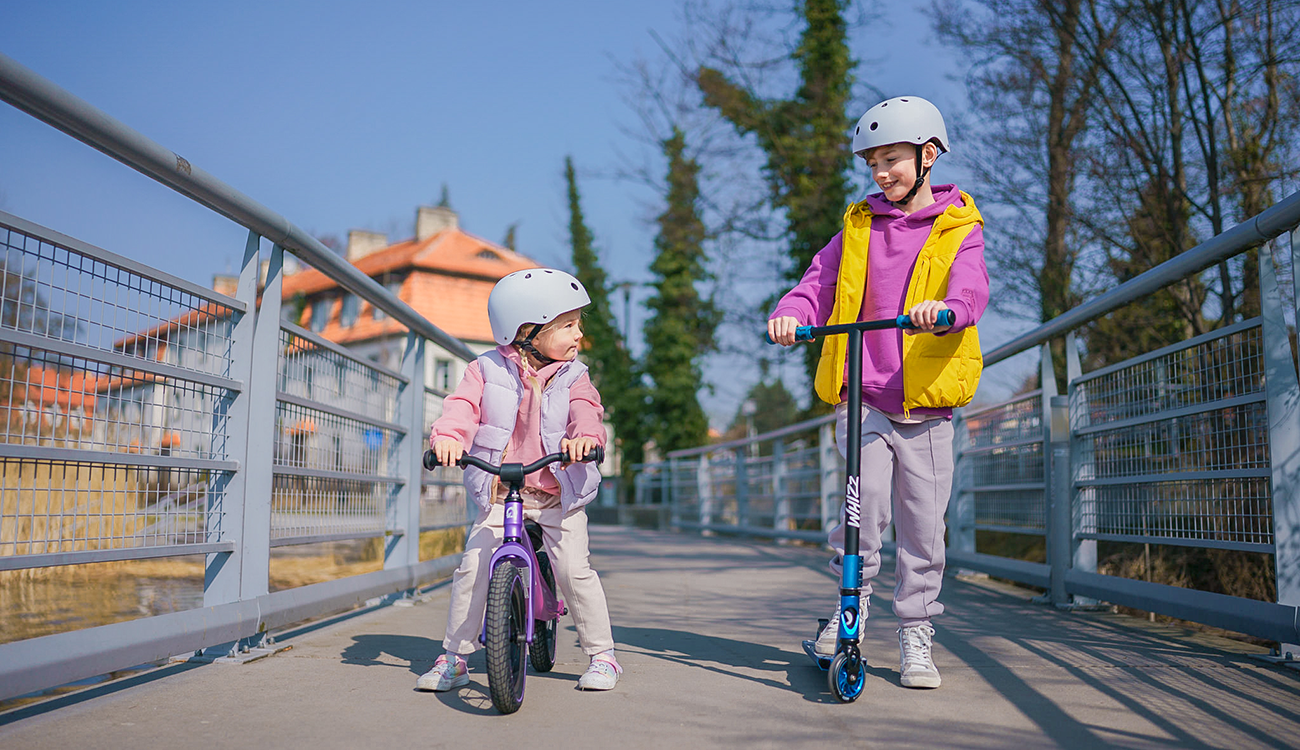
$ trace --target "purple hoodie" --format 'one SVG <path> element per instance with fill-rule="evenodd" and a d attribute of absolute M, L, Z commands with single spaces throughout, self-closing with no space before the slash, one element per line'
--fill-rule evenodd
<path fill-rule="evenodd" d="M 873 213 L 868 252 L 868 280 L 858 321 L 893 317 L 906 313 L 904 302 L 913 267 L 936 219 L 950 206 L 964 206 L 959 191 L 954 185 L 937 185 L 932 188 L 936 203 L 907 216 L 877 193 L 865 198 Z M 842 232 L 818 252 L 798 285 L 782 297 L 770 318 L 793 317 L 802 325 L 823 325 L 828 319 L 833 308 L 842 250 Z M 863 403 L 887 414 L 902 414 L 903 394 L 901 366 L 903 333 L 899 328 L 867 332 L 864 337 L 862 377 Z M 976 225 L 960 246 L 950 270 L 948 296 L 943 300 L 955 315 L 954 331 L 978 322 L 988 303 L 989 278 L 983 256 L 982 226 Z M 951 417 L 951 409 L 912 408 L 913 416 L 933 415 Z"/>

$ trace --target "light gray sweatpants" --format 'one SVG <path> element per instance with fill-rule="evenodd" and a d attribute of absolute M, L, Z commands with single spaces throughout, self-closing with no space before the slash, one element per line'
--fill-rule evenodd
<path fill-rule="evenodd" d="M 893 611 L 903 627 L 924 623 L 944 611 L 938 599 L 945 565 L 945 516 L 953 475 L 953 426 L 949 419 L 931 419 L 917 424 L 895 423 L 882 413 L 864 406 L 862 410 L 861 487 L 862 515 L 858 550 L 863 559 L 863 597 L 871 596 L 873 580 L 881 568 L 881 536 L 891 522 L 891 494 L 898 504 L 892 508 L 897 552 Z M 847 404 L 836 406 L 836 441 L 842 455 L 846 454 Z M 844 539 L 844 514 L 841 508 L 840 523 L 829 532 L 829 544 L 842 555 Z M 838 558 L 832 561 L 832 569 L 839 573 Z"/>

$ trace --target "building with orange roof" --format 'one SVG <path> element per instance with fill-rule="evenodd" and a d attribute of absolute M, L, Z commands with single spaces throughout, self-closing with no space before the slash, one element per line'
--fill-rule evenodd
<path fill-rule="evenodd" d="M 417 208 L 415 237 L 391 245 L 384 234 L 355 230 L 349 233 L 346 257 L 359 270 L 379 282 L 431 322 L 478 353 L 494 346 L 487 314 L 487 299 L 495 283 L 510 272 L 539 266 L 532 259 L 461 230 L 457 214 L 447 206 Z M 313 269 L 287 275 L 283 282 L 284 307 L 297 323 L 386 367 L 399 368 L 407 329 L 345 289 L 323 273 Z M 426 384 L 444 392 L 455 387 L 466 364 L 429 341 L 426 357 Z"/>

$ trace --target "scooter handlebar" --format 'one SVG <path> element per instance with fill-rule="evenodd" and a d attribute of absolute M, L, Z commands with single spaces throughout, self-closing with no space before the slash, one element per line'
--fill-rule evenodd
<path fill-rule="evenodd" d="M 876 330 L 890 328 L 915 329 L 909 315 L 901 315 L 893 319 L 886 319 L 819 327 L 811 326 L 797 326 L 795 330 L 795 342 L 812 341 L 819 336 L 854 331 Z M 951 310 L 942 310 L 937 315 L 936 326 L 951 326 L 955 324 L 955 313 Z M 768 344 L 775 344 L 769 334 L 765 334 L 765 339 Z"/>

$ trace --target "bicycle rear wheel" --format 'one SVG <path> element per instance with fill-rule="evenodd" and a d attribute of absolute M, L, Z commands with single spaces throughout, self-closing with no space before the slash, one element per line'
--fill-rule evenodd
<path fill-rule="evenodd" d="M 490 582 L 486 606 L 485 644 L 488 680 L 493 704 L 501 713 L 508 714 L 518 710 L 523 700 L 528 645 L 526 641 L 526 622 L 530 614 L 527 609 L 523 578 L 519 569 L 512 561 L 505 560 L 494 569 Z"/>

